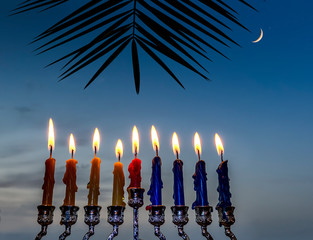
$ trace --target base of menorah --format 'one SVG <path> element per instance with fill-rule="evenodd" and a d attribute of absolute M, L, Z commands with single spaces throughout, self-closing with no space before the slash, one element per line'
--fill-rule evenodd
<path fill-rule="evenodd" d="M 185 240 L 189 240 L 190 239 L 188 235 L 186 234 L 184 230 L 184 226 L 189 222 L 188 213 L 189 206 L 173 206 L 171 207 L 172 213 L 172 222 L 177 226 L 178 230 L 178 234 L 181 238 Z"/>
<path fill-rule="evenodd" d="M 219 223 L 220 227 L 223 226 L 224 226 L 225 231 L 225 235 L 231 239 L 232 240 L 237 240 L 237 239 L 233 232 L 232 234 L 231 227 L 235 222 L 234 211 L 235 207 L 230 206 L 228 207 L 221 207 L 217 206 L 216 209 L 218 212 L 219 219 Z"/>
<path fill-rule="evenodd" d="M 212 223 L 212 219 L 211 212 L 213 211 L 213 207 L 209 206 L 196 206 L 195 209 L 196 216 L 196 220 L 197 224 L 201 226 L 201 230 L 202 234 L 205 238 L 209 240 L 213 240 L 213 238 L 209 232 L 207 230 L 207 226 L 208 226 Z"/>
<path fill-rule="evenodd" d="M 37 205 L 38 213 L 37 223 L 41 225 L 41 230 L 37 235 L 35 239 L 35 240 L 39 240 L 44 236 L 47 234 L 47 230 L 48 226 L 49 225 L 53 223 L 53 214 L 55 207 L 56 206 L 51 206 L 39 205 L 38 207 Z"/>
<path fill-rule="evenodd" d="M 154 233 L 158 238 L 162 240 L 166 240 L 166 238 L 162 232 L 160 230 L 160 226 L 164 224 L 165 222 L 165 211 L 166 207 L 162 205 L 151 205 L 153 206 L 149 206 L 149 221 L 154 227 Z"/>
<path fill-rule="evenodd" d="M 143 206 L 144 202 L 143 200 L 144 198 L 143 194 L 144 194 L 145 189 L 141 188 L 129 188 L 128 190 L 129 196 L 128 205 L 133 208 L 133 238 L 134 240 L 138 240 L 139 238 L 139 208 Z"/>
<path fill-rule="evenodd" d="M 113 230 L 107 239 L 110 240 L 114 239 L 118 234 L 119 226 L 123 224 L 124 220 L 124 213 L 125 207 L 119 206 L 110 206 L 107 208 L 108 214 L 108 223 L 109 223 L 113 226 Z"/>
<path fill-rule="evenodd" d="M 77 213 L 79 209 L 79 207 L 77 206 L 64 206 L 64 205 L 60 207 L 61 213 L 61 218 L 60 225 L 64 225 L 65 227 L 65 231 L 59 236 L 59 240 L 65 240 L 71 233 L 71 226 L 75 224 L 77 221 Z"/>
<path fill-rule="evenodd" d="M 84 235 L 83 240 L 87 240 L 92 236 L 94 235 L 94 227 L 98 224 L 100 223 L 100 216 L 101 206 L 86 206 L 84 207 L 85 213 L 85 217 L 84 221 L 89 227 L 89 231 Z"/>

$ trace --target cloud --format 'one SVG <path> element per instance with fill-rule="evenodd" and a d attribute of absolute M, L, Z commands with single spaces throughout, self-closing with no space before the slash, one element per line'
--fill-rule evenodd
<path fill-rule="evenodd" d="M 79 168 L 84 169 L 90 168 L 90 164 L 86 164 L 88 163 L 84 164 L 77 165 L 77 169 L 81 169 Z"/>
<path fill-rule="evenodd" d="M 15 157 L 21 155 L 25 154 L 30 152 L 30 149 L 32 149 L 32 146 L 33 144 L 29 142 L 26 142 L 22 144 L 9 144 L 6 146 L 1 148 L 0 158 L 5 158 L 12 157 L 13 152 L 15 156 Z"/>
<path fill-rule="evenodd" d="M 11 174 L 5 177 L 0 182 L 0 188 L 7 188 L 19 186 L 19 187 L 28 188 L 32 188 L 36 186 L 39 186 L 41 181 L 42 181 L 42 174 L 38 172 L 32 172 L 30 173 L 25 173 Z"/>
<path fill-rule="evenodd" d="M 19 240 L 30 239 L 34 238 L 34 234 L 30 233 L 0 233 L 0 238 L 3 239 L 12 239 Z"/>
<path fill-rule="evenodd" d="M 26 106 L 18 106 L 13 109 L 20 114 L 21 114 L 23 115 L 34 111 L 34 109 Z"/>

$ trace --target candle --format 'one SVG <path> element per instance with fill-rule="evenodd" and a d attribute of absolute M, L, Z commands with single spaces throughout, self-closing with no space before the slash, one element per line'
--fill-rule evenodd
<path fill-rule="evenodd" d="M 132 136 L 132 150 L 134 155 L 135 153 L 135 157 L 130 164 L 128 168 L 130 181 L 130 184 L 127 189 L 132 188 L 140 188 L 141 186 L 141 160 L 137 158 L 137 155 L 139 151 L 139 135 L 136 126 L 134 126 Z"/>
<path fill-rule="evenodd" d="M 100 174 L 100 167 L 101 159 L 96 156 L 99 149 L 100 143 L 100 137 L 98 129 L 96 128 L 94 133 L 93 144 L 93 148 L 95 152 L 95 156 L 92 160 L 91 163 L 92 163 L 90 175 L 90 180 L 87 186 L 89 190 L 88 199 L 88 206 L 98 206 L 98 197 L 100 194 L 99 188 Z"/>
<path fill-rule="evenodd" d="M 66 206 L 75 206 L 75 195 L 77 191 L 78 188 L 76 184 L 76 168 L 77 160 L 74 159 L 73 156 L 76 150 L 73 134 L 70 135 L 69 146 L 69 150 L 72 157 L 72 158 L 66 161 L 66 171 L 63 178 L 63 183 L 66 184 L 66 191 L 63 205 Z"/>
<path fill-rule="evenodd" d="M 150 197 L 151 205 L 155 206 L 156 205 L 162 205 L 162 193 L 163 183 L 161 177 L 161 168 L 162 162 L 160 157 L 158 156 L 159 146 L 158 136 L 156 130 L 154 126 L 153 125 L 151 129 L 152 143 L 153 147 L 156 152 L 156 156 L 153 158 L 152 163 L 152 171 L 151 180 L 150 178 L 151 183 L 150 188 L 147 194 L 151 196 Z"/>
<path fill-rule="evenodd" d="M 184 206 L 185 204 L 184 193 L 183 174 L 183 161 L 179 159 L 180 148 L 179 145 L 178 138 L 176 132 L 174 132 L 172 139 L 172 143 L 173 151 L 177 159 L 174 161 L 172 170 L 174 174 L 174 192 L 173 196 L 174 200 L 174 204 L 177 206 Z"/>
<path fill-rule="evenodd" d="M 198 133 L 196 133 L 194 137 L 194 145 L 195 151 L 198 156 L 199 159 L 197 163 L 196 162 L 195 172 L 193 176 L 194 182 L 194 189 L 196 192 L 196 200 L 192 205 L 193 210 L 196 206 L 207 206 L 209 205 L 208 201 L 207 192 L 207 184 L 206 186 L 207 176 L 205 163 L 201 158 L 201 145 L 200 138 Z"/>
<path fill-rule="evenodd" d="M 42 201 L 42 205 L 49 206 L 53 205 L 52 204 L 53 195 L 53 191 L 55 180 L 54 181 L 55 164 L 55 160 L 52 156 L 52 152 L 54 149 L 54 131 L 53 122 L 51 118 L 49 120 L 49 125 L 48 144 L 48 148 L 50 151 L 50 157 L 45 162 L 45 169 L 44 184 L 42 185 L 43 193 Z"/>
<path fill-rule="evenodd" d="M 112 206 L 120 206 L 125 207 L 124 196 L 124 191 L 125 179 L 123 169 L 123 165 L 120 161 L 121 158 L 123 154 L 123 148 L 122 141 L 119 139 L 116 145 L 116 149 L 115 149 L 118 160 L 119 161 L 114 164 L 114 169 L 113 173 L 114 177 L 113 182 L 112 204 Z"/>
<path fill-rule="evenodd" d="M 218 134 L 215 134 L 215 141 L 218 154 L 219 155 L 221 156 L 221 163 L 220 163 L 218 168 L 217 169 L 219 185 L 217 189 L 219 193 L 219 202 L 216 206 L 223 207 L 227 207 L 232 205 L 230 200 L 231 196 L 230 189 L 228 173 L 228 160 L 224 161 L 223 158 L 224 150 L 222 142 Z"/>

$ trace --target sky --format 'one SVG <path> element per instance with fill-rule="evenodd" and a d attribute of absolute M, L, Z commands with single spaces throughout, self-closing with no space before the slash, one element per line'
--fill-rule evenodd
<path fill-rule="evenodd" d="M 131 150 L 131 132 L 134 125 L 138 128 L 140 139 L 140 151 L 138 156 L 142 161 L 143 187 L 148 191 L 150 183 L 151 163 L 154 153 L 150 139 L 150 127 L 154 124 L 159 134 L 160 146 L 159 154 L 162 159 L 163 202 L 166 207 L 166 224 L 161 228 L 168 239 L 179 239 L 176 229 L 171 221 L 172 191 L 173 184 L 172 163 L 175 159 L 171 146 L 171 136 L 175 130 L 178 134 L 181 150 L 180 158 L 184 161 L 184 170 L 186 205 L 190 206 L 195 199 L 192 176 L 197 158 L 193 148 L 193 135 L 197 131 L 201 137 L 203 152 L 201 158 L 207 162 L 209 204 L 215 207 L 218 201 L 216 168 L 220 162 L 214 144 L 214 134 L 218 133 L 224 142 L 225 158 L 229 160 L 229 175 L 236 222 L 232 228 L 238 239 L 245 240 L 310 239 L 313 221 L 310 207 L 313 199 L 312 148 L 313 121 L 312 44 L 313 3 L 305 0 L 296 1 L 286 0 L 283 5 L 280 1 L 251 1 L 260 12 L 255 12 L 245 7 L 240 7 L 240 21 L 252 31 L 250 33 L 235 27 L 231 35 L 241 44 L 224 50 L 230 61 L 214 54 L 214 62 L 205 62 L 211 81 L 207 82 L 191 72 L 170 62 L 186 89 L 184 90 L 157 65 L 145 55 L 141 55 L 142 63 L 141 93 L 137 96 L 134 85 L 130 54 L 124 53 L 89 87 L 84 90 L 85 85 L 101 62 L 90 67 L 61 82 L 57 82 L 60 66 L 43 68 L 65 52 L 63 48 L 37 56 L 33 51 L 36 47 L 27 43 L 75 7 L 57 8 L 49 12 L 38 14 L 34 12 L 8 18 L 8 13 L 19 1 L 0 1 L 0 81 L 0 239 L 33 239 L 41 228 L 37 223 L 37 207 L 41 202 L 44 162 L 49 156 L 47 145 L 47 130 L 49 117 L 55 121 L 56 143 L 54 154 L 56 162 L 54 197 L 55 212 L 54 220 L 45 239 L 56 239 L 65 229 L 59 225 L 60 217 L 59 207 L 63 202 L 65 187 L 62 180 L 65 169 L 65 161 L 71 156 L 68 152 L 68 140 L 70 133 L 74 134 L 77 146 L 75 157 L 78 161 L 77 176 L 78 191 L 76 197 L 80 210 L 77 224 L 73 226 L 70 239 L 82 238 L 88 227 L 83 223 L 83 207 L 87 202 L 87 184 L 90 171 L 90 162 L 93 156 L 92 137 L 95 127 L 99 128 L 102 140 L 98 155 L 101 159 L 100 203 L 102 207 L 101 222 L 96 228 L 94 239 L 102 239 L 110 234 L 111 227 L 107 222 L 106 209 L 111 203 L 113 165 L 116 160 L 114 149 L 119 138 L 124 142 L 124 155 L 122 161 L 126 178 L 126 187 L 129 183 L 127 168 L 133 157 Z M 154 238 L 152 225 L 148 223 L 148 214 L 143 207 L 140 211 L 140 235 L 142 239 Z M 127 239 L 132 228 L 132 211 L 128 206 L 125 211 L 125 222 L 120 228 L 119 239 Z M 194 211 L 189 209 L 190 221 L 185 228 L 191 239 L 201 239 L 200 227 L 195 223 Z M 215 239 L 227 239 L 218 224 L 217 212 L 213 211 L 213 224 L 208 229 Z M 256 44 L 251 43 L 260 35 L 260 27 L 264 32 L 263 40 Z M 149 205 L 149 198 L 145 194 L 145 205 Z"/>

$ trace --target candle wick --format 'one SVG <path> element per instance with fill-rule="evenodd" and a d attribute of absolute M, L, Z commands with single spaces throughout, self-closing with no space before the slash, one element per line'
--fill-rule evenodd
<path fill-rule="evenodd" d="M 223 159 L 223 151 L 221 151 L 221 162 L 225 161 Z"/>
<path fill-rule="evenodd" d="M 74 156 L 74 150 L 72 148 L 72 154 L 71 152 L 72 156 L 72 159 L 74 159 L 73 154 Z"/>
<path fill-rule="evenodd" d="M 198 149 L 198 154 L 199 162 L 201 160 L 200 151 Z"/>
<path fill-rule="evenodd" d="M 97 147 L 95 145 L 95 158 L 97 155 Z"/>
<path fill-rule="evenodd" d="M 158 146 L 156 146 L 156 155 L 158 158 Z"/>
<path fill-rule="evenodd" d="M 50 158 L 52 158 L 52 146 L 50 144 Z"/>
<path fill-rule="evenodd" d="M 119 152 L 118 156 L 118 160 L 120 163 L 121 156 Z"/>
<path fill-rule="evenodd" d="M 178 160 L 179 159 L 179 155 L 177 150 L 176 152 L 176 156 Z"/>

